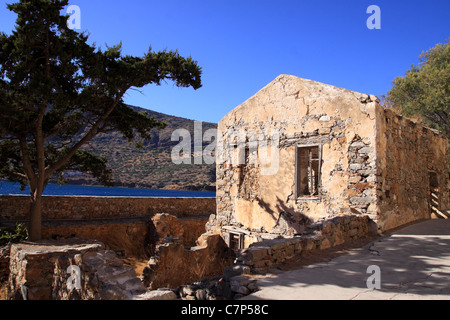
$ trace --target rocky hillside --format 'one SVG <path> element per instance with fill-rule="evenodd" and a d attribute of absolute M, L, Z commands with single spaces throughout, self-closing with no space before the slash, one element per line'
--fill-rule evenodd
<path fill-rule="evenodd" d="M 174 146 L 178 145 L 179 141 L 171 142 L 172 133 L 178 129 L 187 129 L 191 134 L 192 145 L 194 141 L 194 120 L 185 119 L 135 107 L 138 111 L 145 111 L 159 120 L 163 120 L 167 125 L 166 129 L 153 131 L 151 140 L 144 143 L 143 148 L 138 149 L 131 145 L 117 132 L 98 136 L 89 143 L 88 149 L 94 150 L 96 154 L 106 157 L 113 171 L 114 185 L 119 186 L 161 189 L 190 190 L 202 190 L 215 191 L 215 165 L 188 165 L 184 164 L 180 165 L 174 164 L 171 159 L 171 153 Z M 80 184 L 93 185 L 97 183 L 89 175 L 76 172 L 68 172 L 66 176 L 68 184 Z M 217 128 L 217 124 L 211 123 L 202 123 L 203 131 Z M 211 142 L 204 142 L 205 147 Z"/>

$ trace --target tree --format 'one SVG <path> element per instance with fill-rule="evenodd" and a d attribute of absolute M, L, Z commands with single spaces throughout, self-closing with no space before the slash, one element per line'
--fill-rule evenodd
<path fill-rule="evenodd" d="M 150 139 L 150 131 L 154 128 L 163 128 L 165 124 L 143 113 L 139 113 L 124 104 L 123 97 L 129 89 L 142 87 L 149 84 L 159 85 L 166 80 L 172 80 L 178 87 L 201 88 L 201 68 L 190 58 L 183 58 L 175 51 L 153 52 L 151 48 L 143 57 L 122 55 L 120 44 L 103 50 L 87 43 L 88 37 L 83 33 L 78 33 L 68 28 L 67 23 L 68 16 L 59 14 L 68 4 L 68 0 L 22 0 L 17 3 L 8 5 L 8 9 L 17 14 L 16 28 L 10 36 L 0 32 L 0 177 L 30 187 L 30 240 L 35 241 L 41 239 L 41 217 L 42 193 L 51 179 L 63 180 L 63 172 L 67 170 L 89 172 L 100 182 L 107 185 L 111 183 L 111 171 L 107 166 L 106 160 L 82 148 L 96 135 L 117 130 L 126 138 L 138 146 L 146 139 Z"/>
<path fill-rule="evenodd" d="M 406 116 L 413 116 L 418 117 L 424 121 L 430 127 L 440 130 L 450 139 L 450 122 L 449 118 L 450 110 L 450 47 L 448 39 L 444 44 L 438 44 L 433 48 L 425 52 L 420 55 L 420 62 L 418 66 L 413 66 L 406 72 L 405 76 L 397 77 L 393 82 L 393 86 L 385 100 L 385 105 L 391 106 L 399 111 Z"/>

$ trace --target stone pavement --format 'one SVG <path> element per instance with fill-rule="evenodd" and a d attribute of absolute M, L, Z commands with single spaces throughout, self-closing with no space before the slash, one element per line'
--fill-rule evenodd
<path fill-rule="evenodd" d="M 258 280 L 257 284 L 261 290 L 244 298 L 246 300 L 392 300 L 450 300 L 450 220 L 427 220 L 398 230 L 389 235 L 378 238 L 364 247 L 338 257 L 326 263 L 317 263 L 298 270 L 284 272 Z M 369 289 L 368 286 L 376 285 L 379 278 L 380 289 Z"/>

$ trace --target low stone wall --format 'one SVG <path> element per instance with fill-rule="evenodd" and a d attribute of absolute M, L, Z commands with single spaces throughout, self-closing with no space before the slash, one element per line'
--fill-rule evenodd
<path fill-rule="evenodd" d="M 156 245 L 158 240 L 154 224 L 156 220 L 148 218 L 143 218 L 139 219 L 113 219 L 107 220 L 67 222 L 68 221 L 48 221 L 43 224 L 43 239 L 53 239 L 77 237 L 83 239 L 95 239 L 105 244 L 107 248 L 118 252 L 122 252 L 126 256 L 130 256 L 138 258 L 147 259 L 154 254 Z M 208 220 L 208 217 L 181 218 L 179 219 L 174 216 L 169 216 L 175 218 L 171 226 L 178 229 L 179 233 L 175 235 L 183 238 L 183 242 L 186 247 L 195 246 L 197 238 L 205 232 L 205 225 Z M 166 236 L 172 234 L 174 230 L 167 230 L 170 232 Z"/>
<path fill-rule="evenodd" d="M 271 268 L 277 267 L 286 261 L 296 256 L 317 250 L 323 250 L 369 236 L 376 233 L 376 227 L 373 222 L 366 216 L 359 216 L 349 215 L 347 216 L 337 217 L 324 222 L 309 226 L 310 233 L 298 237 L 283 239 L 279 239 L 269 240 L 252 244 L 249 248 L 240 251 L 233 268 L 239 270 L 248 270 L 252 272 L 264 272 Z"/>
<path fill-rule="evenodd" d="M 177 216 L 178 218 L 204 216 L 208 216 L 216 212 L 216 198 L 163 198 L 141 197 L 103 197 L 55 196 L 43 196 L 43 219 L 56 220 L 69 220 L 67 219 L 87 220 L 121 218 L 130 218 L 151 217 L 155 214 L 160 213 L 166 213 Z M 29 212 L 30 204 L 28 196 L 8 196 L 0 195 L 0 222 L 25 221 L 29 219 Z"/>
<path fill-rule="evenodd" d="M 130 299 L 147 291 L 141 283 L 133 269 L 122 262 L 113 251 L 104 250 L 104 245 L 98 242 L 75 239 L 61 241 L 43 241 L 36 243 L 30 243 L 12 244 L 11 249 L 11 255 L 8 299 L 13 300 L 119 300 Z"/>
<path fill-rule="evenodd" d="M 151 224 L 147 221 L 104 220 L 95 222 L 79 222 L 75 223 L 59 222 L 48 222 L 44 223 L 42 233 L 44 239 L 55 239 L 75 237 L 88 240 L 94 239 L 105 244 L 107 248 L 119 252 L 123 252 L 124 255 L 139 258 L 144 258 L 149 256 L 154 250 L 154 243 L 151 232 L 152 228 Z"/>

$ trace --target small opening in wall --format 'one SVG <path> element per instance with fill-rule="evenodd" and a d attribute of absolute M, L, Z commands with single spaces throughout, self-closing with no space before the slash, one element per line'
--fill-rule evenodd
<path fill-rule="evenodd" d="M 243 249 L 244 235 L 240 233 L 238 233 L 230 232 L 229 237 L 229 246 L 232 250 L 237 251 L 241 249 Z"/>
<path fill-rule="evenodd" d="M 429 196 L 429 203 L 431 214 L 433 214 L 437 216 L 439 216 L 440 203 L 439 184 L 439 177 L 437 173 L 435 172 L 430 171 L 429 174 L 429 183 L 430 187 Z"/>
<path fill-rule="evenodd" d="M 320 195 L 321 165 L 321 146 L 307 146 L 305 147 L 297 147 L 296 154 L 296 194 L 297 198 L 314 198 Z"/>

